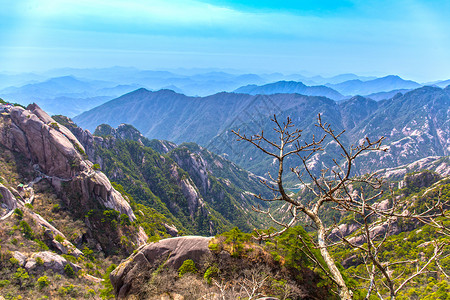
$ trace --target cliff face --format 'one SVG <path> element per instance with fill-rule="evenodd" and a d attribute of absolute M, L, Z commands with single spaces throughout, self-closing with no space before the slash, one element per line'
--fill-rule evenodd
<path fill-rule="evenodd" d="M 87 228 L 86 234 L 80 237 L 80 246 L 83 241 L 95 245 L 108 253 L 117 248 L 117 242 L 124 233 L 122 228 L 115 226 L 105 228 L 103 212 L 109 209 L 127 216 L 130 221 L 135 221 L 136 217 L 129 203 L 124 198 L 112 185 L 106 175 L 93 167 L 93 163 L 87 159 L 86 150 L 77 138 L 64 126 L 54 120 L 36 105 L 32 104 L 25 109 L 20 107 L 9 107 L 0 116 L 0 146 L 21 156 L 21 159 L 27 166 L 31 181 L 24 189 L 33 193 L 33 185 L 45 179 L 49 182 L 63 202 L 65 208 L 75 220 L 80 219 L 86 224 Z M 54 248 L 65 254 L 70 247 L 71 252 L 81 252 L 73 245 L 57 243 L 55 239 L 56 235 L 65 236 L 39 215 L 29 212 L 34 222 L 45 228 Z M 12 198 L 7 188 L 0 188 L 3 200 L 7 209 L 2 218 L 8 218 L 19 203 Z M 148 238 L 142 229 L 130 229 L 126 231 L 131 243 L 138 246 L 145 243 Z M 31 204 L 33 200 L 31 196 L 27 201 Z M 91 138 L 87 134 L 84 138 Z M 14 195 L 18 192 L 13 189 Z M 124 252 L 129 252 L 128 248 Z"/>
<path fill-rule="evenodd" d="M 78 199 L 80 205 L 88 205 L 93 201 L 97 201 L 107 208 L 114 209 L 126 215 L 132 220 L 136 219 L 134 214 L 128 202 L 114 189 L 106 176 L 101 172 L 92 169 L 92 163 L 86 159 L 85 149 L 72 133 L 65 127 L 59 124 L 36 105 L 32 104 L 25 109 L 18 107 L 11 108 L 0 116 L 0 143 L 9 149 L 20 153 L 30 160 L 36 171 L 43 177 L 47 178 L 58 191 L 65 193 L 65 187 L 70 186 L 70 190 L 76 190 L 79 195 Z M 74 204 L 72 199 L 65 197 L 68 202 Z"/>

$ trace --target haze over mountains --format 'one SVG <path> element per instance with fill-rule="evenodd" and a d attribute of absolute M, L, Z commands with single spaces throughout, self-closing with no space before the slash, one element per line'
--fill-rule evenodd
<path fill-rule="evenodd" d="M 26 104 L 33 102 L 39 103 L 45 109 L 52 113 L 64 113 L 69 116 L 73 116 L 101 104 L 118 96 L 136 89 L 141 86 L 135 84 L 131 85 L 117 85 L 111 82 L 96 80 L 81 79 L 71 76 L 64 76 L 49 79 L 41 82 L 29 83 L 19 87 L 12 86 L 2 89 L 0 92 L 3 98 L 27 105 Z"/>
<path fill-rule="evenodd" d="M 248 85 L 237 89 L 233 92 L 254 95 L 260 94 L 295 93 L 304 95 L 315 96 L 324 96 L 331 99 L 336 100 L 341 100 L 345 98 L 342 94 L 328 87 L 324 86 L 305 86 L 302 82 L 288 81 L 281 81 L 272 83 L 261 86 L 253 85 Z"/>
<path fill-rule="evenodd" d="M 224 155 L 237 164 L 258 175 L 265 175 L 271 164 L 268 158 L 261 154 L 255 154 L 250 148 L 235 142 L 235 137 L 229 130 L 244 128 L 252 135 L 262 128 L 269 136 L 273 127 L 268 120 L 274 114 L 282 118 L 291 116 L 299 127 L 304 129 L 305 137 L 314 133 L 314 124 L 319 113 L 338 130 L 346 130 L 344 138 L 349 144 L 368 136 L 373 138 L 386 136 L 385 144 L 392 149 L 383 159 L 370 157 L 354 170 L 358 172 L 396 166 L 429 156 L 449 155 L 448 126 L 448 88 L 442 88 L 449 80 L 431 83 L 435 87 L 423 87 L 419 83 L 391 75 L 382 78 L 362 77 L 351 74 L 345 74 L 329 78 L 304 76 L 295 74 L 285 76 L 278 73 L 257 75 L 253 74 L 232 74 L 215 70 L 202 73 L 200 69 L 192 72 L 184 70 L 178 74 L 167 71 L 144 71 L 132 68 L 116 68 L 104 69 L 65 69 L 49 72 L 42 76 L 65 75 L 38 82 L 25 84 L 19 87 L 7 87 L 0 91 L 0 96 L 10 101 L 26 104 L 34 101 L 53 114 L 63 114 L 74 118 L 78 125 L 93 132 L 97 126 L 103 123 L 116 127 L 123 123 L 134 125 L 147 138 L 170 140 L 177 143 L 195 142 L 216 153 Z M 328 148 L 315 160 L 331 161 L 332 148 Z M 209 96 L 188 96 L 182 92 L 192 90 Z M 287 80 L 297 78 L 314 85 L 307 85 L 299 81 Z M 157 90 L 165 85 L 171 89 Z M 143 87 L 155 87 L 155 92 Z M 231 91 L 210 94 L 222 90 Z M 25 74 L 25 78 L 30 78 L 30 74 Z"/>
<path fill-rule="evenodd" d="M 376 101 L 383 95 L 388 99 L 394 92 L 394 96 L 398 92 L 403 92 L 422 86 L 414 81 L 404 80 L 398 76 L 391 75 L 382 78 L 378 78 L 365 81 L 358 79 L 354 79 L 336 83 L 328 83 L 318 86 L 305 86 L 302 82 L 288 81 L 281 81 L 260 86 L 252 85 L 245 86 L 235 90 L 236 93 L 259 94 L 294 93 L 311 96 L 323 96 L 335 100 L 341 100 L 354 95 L 374 95 Z M 340 78 L 347 78 L 350 76 L 344 76 Z M 388 93 L 384 95 L 380 93 Z"/>
<path fill-rule="evenodd" d="M 115 67 L 99 69 L 76 69 L 68 68 L 49 71 L 41 73 L 7 74 L 0 74 L 0 97 L 15 102 L 25 105 L 35 102 L 51 114 L 62 114 L 72 117 L 141 87 L 151 90 L 169 89 L 181 94 L 192 96 L 203 96 L 212 95 L 224 91 L 241 93 L 258 94 L 293 93 L 314 96 L 323 96 L 335 100 L 347 99 L 355 95 L 367 96 L 375 100 L 389 99 L 398 92 L 402 93 L 423 85 L 412 81 L 402 79 L 397 76 L 388 76 L 380 78 L 359 76 L 354 74 L 343 74 L 332 77 L 308 76 L 297 74 L 286 75 L 281 73 L 261 74 L 245 74 L 231 70 L 201 69 L 166 71 L 141 70 L 134 68 Z M 450 82 L 444 80 L 428 84 L 445 88 Z"/>

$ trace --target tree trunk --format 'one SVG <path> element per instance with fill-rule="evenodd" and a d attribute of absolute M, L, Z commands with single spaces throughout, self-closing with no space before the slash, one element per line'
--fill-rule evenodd
<path fill-rule="evenodd" d="M 336 282 L 338 286 L 339 291 L 339 295 L 341 299 L 348 300 L 353 299 L 352 292 L 348 289 L 340 271 L 337 268 L 334 260 L 329 253 L 325 241 L 325 236 L 326 232 L 322 222 L 318 216 L 314 217 L 314 221 L 318 228 L 318 243 L 322 257 L 323 257 L 331 274 L 331 275 Z"/>

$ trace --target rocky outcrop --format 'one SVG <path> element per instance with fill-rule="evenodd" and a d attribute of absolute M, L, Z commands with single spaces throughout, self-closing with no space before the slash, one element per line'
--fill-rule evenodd
<path fill-rule="evenodd" d="M 183 153 L 184 155 L 182 156 L 178 153 L 173 153 L 172 157 L 176 162 L 179 166 L 185 170 L 189 170 L 191 174 L 196 174 L 193 177 L 197 179 L 196 184 L 202 191 L 202 192 L 206 194 L 211 184 L 208 176 L 210 172 L 208 169 L 208 165 L 205 159 L 201 156 L 195 153 L 190 152 Z"/>
<path fill-rule="evenodd" d="M 31 104 L 25 109 L 18 107 L 11 108 L 9 113 L 0 115 L 0 143 L 10 150 L 19 152 L 32 161 L 59 192 L 64 192 L 63 183 L 68 183 L 71 191 L 77 191 L 80 196 L 78 205 L 86 205 L 95 199 L 105 207 L 116 210 L 127 215 L 132 221 L 136 219 L 128 202 L 114 189 L 106 176 L 101 172 L 92 170 L 92 163 L 86 159 L 84 147 L 68 129 L 50 117 L 35 104 Z"/>
<path fill-rule="evenodd" d="M 5 213 L 1 216 L 1 220 L 6 219 L 18 206 L 18 202 L 17 200 L 8 188 L 7 188 L 2 184 L 0 182 L 0 198 L 1 208 L 5 209 Z"/>
<path fill-rule="evenodd" d="M 404 180 L 406 187 L 411 189 L 416 190 L 431 186 L 434 183 L 441 179 L 440 175 L 436 173 L 428 171 L 424 171 L 419 173 L 411 174 L 405 176 Z"/>
<path fill-rule="evenodd" d="M 431 156 L 416 161 L 412 163 L 393 168 L 389 168 L 384 170 L 380 170 L 384 178 L 391 180 L 399 180 L 403 178 L 407 174 L 413 172 L 417 172 L 425 170 L 433 171 L 442 176 L 445 177 L 450 175 L 450 157 Z"/>
<path fill-rule="evenodd" d="M 55 253 L 49 251 L 37 252 L 30 255 L 27 255 L 17 251 L 12 252 L 13 257 L 18 261 L 20 266 L 25 268 L 28 272 L 43 273 L 41 272 L 50 270 L 56 273 L 63 274 L 65 273 L 64 269 L 66 265 L 70 265 L 75 273 L 79 271 L 82 268 L 76 264 L 72 263 L 68 261 L 63 257 Z"/>
<path fill-rule="evenodd" d="M 14 211 L 17 208 L 19 208 L 26 211 L 28 215 L 32 218 L 35 224 L 44 231 L 44 234 L 48 241 L 48 245 L 63 254 L 70 254 L 76 257 L 82 256 L 82 252 L 78 249 L 66 238 L 64 234 L 48 222 L 40 215 L 25 207 L 23 202 L 16 199 L 8 188 L 1 184 L 0 185 L 0 193 L 2 196 L 0 200 L 3 206 L 7 208 L 7 213 L 1 217 L 1 220 L 7 219 Z M 55 238 L 60 235 L 60 242 Z"/>
<path fill-rule="evenodd" d="M 363 261 L 361 257 L 355 254 L 353 255 L 352 255 L 343 260 L 342 263 L 341 263 L 344 268 L 348 268 L 352 266 L 357 266 L 363 263 Z"/>
<path fill-rule="evenodd" d="M 138 251 L 120 264 L 110 275 L 110 279 L 118 298 L 124 298 L 139 289 L 141 282 L 136 279 L 150 270 L 157 264 L 166 266 L 177 269 L 181 266 L 184 261 L 191 258 L 195 263 L 199 263 L 202 257 L 210 253 L 208 246 L 211 238 L 207 237 L 193 236 L 180 237 L 165 239 L 158 242 L 149 244 L 138 249 Z"/>
<path fill-rule="evenodd" d="M 333 229 L 330 234 L 328 238 L 333 241 L 336 241 L 343 237 L 345 237 L 351 234 L 360 228 L 360 226 L 354 223 L 350 224 L 341 224 L 336 228 Z"/>
<path fill-rule="evenodd" d="M 165 228 L 167 233 L 173 237 L 177 237 L 179 234 L 179 232 L 177 228 L 173 225 L 171 226 L 165 223 L 163 225 Z"/>
<path fill-rule="evenodd" d="M 174 163 L 171 167 L 170 171 L 171 177 L 175 180 L 176 184 L 181 190 L 183 194 L 187 201 L 189 213 L 192 217 L 196 211 L 200 208 L 204 208 L 204 202 L 195 185 L 190 178 L 180 175 L 178 166 Z M 204 213 L 207 213 L 206 210 L 203 210 Z"/>

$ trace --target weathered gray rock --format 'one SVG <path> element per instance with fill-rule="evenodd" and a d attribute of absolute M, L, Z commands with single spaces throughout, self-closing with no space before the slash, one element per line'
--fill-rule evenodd
<path fill-rule="evenodd" d="M 83 206 L 94 200 L 98 201 L 106 207 L 117 210 L 122 213 L 127 214 L 132 222 L 136 219 L 134 213 L 126 200 L 114 189 L 106 176 L 102 172 L 92 170 L 92 163 L 83 157 L 84 148 L 74 135 L 65 127 L 59 124 L 36 105 L 32 104 L 26 109 L 19 107 L 11 108 L 9 114 L 0 114 L 0 143 L 11 150 L 19 152 L 39 166 L 39 170 L 43 172 L 46 178 L 50 179 L 53 185 L 57 190 L 61 191 L 62 182 L 69 182 L 72 190 L 80 191 L 81 197 L 80 201 Z"/>
<path fill-rule="evenodd" d="M 204 201 L 195 186 L 191 179 L 184 178 L 179 174 L 177 165 L 173 164 L 170 169 L 171 175 L 175 180 L 177 185 L 179 186 L 188 203 L 188 211 L 192 217 L 199 207 L 204 207 Z M 206 213 L 206 210 L 203 212 Z"/>
<path fill-rule="evenodd" d="M 399 226 L 398 219 L 391 220 L 391 225 L 386 222 L 379 224 L 373 224 L 369 230 L 370 234 L 370 238 L 375 240 L 383 238 L 385 235 L 389 236 L 398 234 L 403 231 L 409 231 L 413 229 L 417 226 L 417 222 L 413 222 L 407 226 L 409 228 L 402 228 Z M 366 238 L 362 235 L 358 235 L 349 239 L 349 243 L 350 242 L 357 245 L 361 245 L 366 242 Z"/>
<path fill-rule="evenodd" d="M 356 255 L 351 255 L 351 256 L 347 258 L 342 261 L 342 265 L 344 268 L 348 268 L 352 266 L 357 266 L 364 262 L 363 261 L 360 257 L 355 254 Z"/>
<path fill-rule="evenodd" d="M 124 298 L 135 288 L 142 283 L 136 281 L 140 274 L 144 273 L 154 267 L 154 265 L 163 263 L 167 266 L 176 269 L 180 267 L 185 260 L 192 259 L 195 263 L 199 263 L 201 258 L 205 255 L 211 253 L 208 247 L 211 237 L 189 236 L 165 239 L 158 242 L 149 244 L 141 247 L 137 252 L 124 261 L 111 273 L 110 278 L 116 294 L 120 298 Z"/>
<path fill-rule="evenodd" d="M 207 161 L 201 156 L 195 153 L 190 153 L 190 155 L 186 157 L 181 157 L 174 152 L 173 158 L 181 168 L 186 169 L 186 167 L 192 168 L 199 177 L 201 183 L 197 186 L 204 191 L 205 194 L 209 188 L 211 184 L 208 178 L 209 173 L 210 174 Z"/>
<path fill-rule="evenodd" d="M 173 237 L 177 237 L 178 235 L 178 229 L 173 225 L 171 226 L 165 223 L 163 224 L 165 228 L 167 233 Z"/>
<path fill-rule="evenodd" d="M 336 228 L 333 229 L 328 238 L 333 241 L 335 241 L 343 237 L 345 237 L 351 234 L 356 231 L 359 227 L 357 224 L 353 223 L 351 224 L 341 224 Z"/>
<path fill-rule="evenodd" d="M 0 183 L 0 203 L 4 204 L 4 207 L 5 205 L 8 211 L 9 211 L 13 210 L 18 207 L 18 202 L 14 196 L 9 189 L 4 186 L 4 185 Z"/>
<path fill-rule="evenodd" d="M 14 251 L 13 253 L 12 251 L 12 256 L 16 259 L 18 260 L 20 266 L 23 267 L 25 265 L 27 258 L 27 256 L 18 251 Z"/>
<path fill-rule="evenodd" d="M 51 126 L 55 124 L 51 123 L 56 123 L 54 119 L 52 118 L 40 108 L 37 104 L 33 103 L 28 106 L 27 109 L 34 113 L 36 115 L 37 115 L 40 120 L 46 124 Z M 84 152 L 85 150 L 83 146 L 77 139 L 70 130 L 65 127 L 58 124 L 57 126 L 59 131 L 74 144 L 77 144 L 80 149 Z"/>
<path fill-rule="evenodd" d="M 44 251 L 42 252 L 37 252 L 32 254 L 27 260 L 25 264 L 25 269 L 29 272 L 44 270 L 51 270 L 56 273 L 64 274 L 64 268 L 68 263 L 76 273 L 82 268 L 77 265 L 67 261 L 66 259 L 59 255 L 49 251 Z M 42 259 L 42 263 L 38 263 L 38 258 Z"/>

